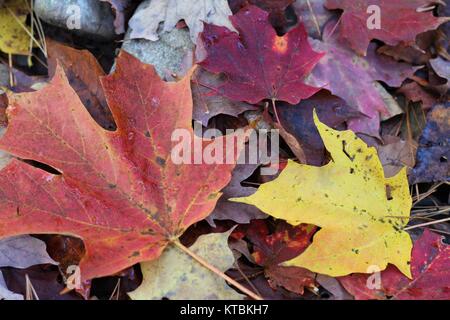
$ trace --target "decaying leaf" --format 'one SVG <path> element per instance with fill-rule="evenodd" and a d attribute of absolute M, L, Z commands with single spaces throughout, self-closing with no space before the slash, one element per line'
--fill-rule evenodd
<path fill-rule="evenodd" d="M 1 272 L 0 273 L 0 300 L 22 300 L 24 299 L 23 295 L 14 293 L 7 288 L 5 281 Z"/>
<path fill-rule="evenodd" d="M 405 167 L 409 170 L 413 168 L 415 164 L 415 158 L 417 147 L 416 143 L 413 140 L 409 141 L 405 141 L 400 139 L 396 137 L 392 137 L 389 142 L 382 145 L 377 146 L 377 152 L 384 169 L 385 176 L 390 177 L 394 176 L 401 170 Z M 386 137 L 383 138 L 386 140 Z"/>
<path fill-rule="evenodd" d="M 48 62 L 48 69 L 51 76 L 54 74 L 58 63 L 62 66 L 68 79 L 70 84 L 80 98 L 83 104 L 95 120 L 105 129 L 115 129 L 114 121 L 107 104 L 100 78 L 106 75 L 96 58 L 87 50 L 78 50 L 62 44 L 47 38 Z"/>
<path fill-rule="evenodd" d="M 396 265 L 406 276 L 411 277 L 409 265 L 412 244 L 409 234 L 401 230 L 408 223 L 411 205 L 411 200 L 405 169 L 401 170 L 395 177 L 384 178 L 383 168 L 374 148 L 370 148 L 351 131 L 336 131 L 321 123 L 315 114 L 314 120 L 326 147 L 333 161 L 322 167 L 295 164 L 291 160 L 276 180 L 261 185 L 256 193 L 250 196 L 231 200 L 255 205 L 264 212 L 276 218 L 285 220 L 294 226 L 303 223 L 318 225 L 322 229 L 315 234 L 312 244 L 300 256 L 288 261 L 283 265 L 303 267 L 317 273 L 333 276 L 341 276 L 356 272 L 367 273 L 374 264 L 381 270 L 385 269 L 388 263 Z"/>
<path fill-rule="evenodd" d="M 450 181 L 450 167 L 449 163 L 450 157 L 450 102 L 443 104 L 437 104 L 429 113 L 427 117 L 427 123 L 419 140 L 419 148 L 417 152 L 417 164 L 411 173 L 410 179 L 411 183 L 429 182 Z"/>
<path fill-rule="evenodd" d="M 100 0 L 104 2 L 108 2 L 111 6 L 114 12 L 115 16 L 114 24 L 115 28 L 115 32 L 118 34 L 121 34 L 125 32 L 125 18 L 124 11 L 130 4 L 133 0 Z"/>
<path fill-rule="evenodd" d="M 11 267 L 24 269 L 37 264 L 58 264 L 52 259 L 51 259 L 46 251 L 46 246 L 43 241 L 27 235 L 13 237 L 6 239 L 0 240 L 0 267 Z"/>
<path fill-rule="evenodd" d="M 361 55 L 366 55 L 369 42 L 373 39 L 381 40 L 389 45 L 406 44 L 414 44 L 416 36 L 420 33 L 438 28 L 443 23 L 449 21 L 450 18 L 434 17 L 431 11 L 425 12 L 421 12 L 416 9 L 427 7 L 439 1 L 433 0 L 397 0 L 393 1 L 389 0 L 327 0 L 325 7 L 332 10 L 339 9 L 344 10 L 338 30 L 341 38 L 348 42 L 351 48 Z M 377 13 L 380 24 L 377 25 Z"/>
<path fill-rule="evenodd" d="M 257 6 L 262 9 L 269 13 L 269 20 L 275 28 L 284 29 L 286 22 L 286 14 L 285 12 L 288 6 L 292 4 L 296 0 L 229 0 L 230 7 L 233 12 L 237 12 L 244 7 L 249 4 Z"/>
<path fill-rule="evenodd" d="M 128 293 L 133 300 L 152 300 L 166 298 L 173 300 L 232 300 L 244 299 L 243 295 L 239 294 L 228 286 L 226 282 L 211 271 L 205 268 L 175 245 L 170 245 L 164 252 L 158 260 L 154 261 L 141 263 L 143 275 L 143 282 L 139 288 L 132 292 Z M 233 254 L 228 245 L 228 238 L 232 230 L 224 233 L 216 233 L 200 236 L 197 240 L 190 248 L 190 250 L 223 272 L 233 267 L 235 259 Z"/>
<path fill-rule="evenodd" d="M 298 141 L 304 150 L 306 150 L 305 154 L 308 165 L 322 165 L 325 158 L 325 148 L 316 127 L 312 121 L 314 109 L 325 124 L 333 128 L 341 128 L 348 121 L 353 118 L 360 117 L 361 113 L 354 108 L 350 107 L 344 100 L 332 95 L 326 90 L 321 90 L 318 93 L 294 106 L 284 103 L 278 103 L 277 108 L 281 123 Z"/>
<path fill-rule="evenodd" d="M 115 273 L 138 262 L 157 258 L 168 244 L 180 236 L 188 226 L 206 217 L 213 209 L 220 195 L 220 190 L 229 182 L 234 164 L 174 164 L 171 155 L 173 144 L 170 137 L 176 128 L 189 133 L 190 143 L 213 149 L 224 148 L 226 136 L 205 141 L 193 135 L 192 127 L 192 103 L 189 76 L 178 82 L 166 83 L 159 78 L 152 66 L 144 64 L 123 51 L 117 59 L 116 72 L 102 80 L 105 95 L 117 125 L 117 131 L 106 131 L 93 120 L 70 85 L 62 69 L 58 67 L 51 82 L 40 91 L 9 96 L 8 129 L 0 141 L 1 148 L 23 159 L 31 159 L 55 168 L 51 173 L 14 159 L 0 172 L 0 238 L 31 233 L 69 234 L 81 238 L 84 242 L 86 253 L 80 263 L 82 281 Z M 235 159 L 241 145 L 225 149 L 220 163 L 225 163 L 224 159 Z M 195 148 L 187 153 L 193 163 L 194 152 L 198 154 L 203 151 Z"/>
<path fill-rule="evenodd" d="M 376 55 L 376 44 L 370 44 L 366 57 L 361 57 L 341 44 L 333 33 L 335 22 L 332 21 L 326 25 L 322 41 L 310 39 L 311 44 L 315 50 L 327 52 L 323 58 L 313 70 L 307 81 L 308 84 L 328 89 L 335 95 L 343 99 L 352 107 L 360 111 L 364 116 L 349 120 L 349 128 L 354 131 L 377 137 L 379 133 L 380 112 L 386 117 L 393 116 L 388 110 L 388 106 L 382 93 L 376 85 L 376 81 L 382 81 L 393 87 L 399 87 L 406 78 L 411 77 L 418 68 L 404 63 L 399 63 L 386 56 Z"/>
<path fill-rule="evenodd" d="M 443 243 L 443 237 L 426 229 L 420 238 L 415 241 L 412 253 L 411 267 L 413 280 L 407 278 L 394 267 L 390 266 L 380 274 L 380 287 L 370 286 L 366 284 L 373 284 L 375 279 L 368 279 L 368 275 L 360 274 L 356 274 L 338 279 L 348 291 L 358 299 L 381 299 L 412 300 L 446 300 L 450 299 L 450 246 Z"/>
<path fill-rule="evenodd" d="M 397 92 L 404 95 L 407 100 L 413 102 L 422 102 L 422 109 L 429 110 L 435 103 L 436 97 L 427 91 L 416 82 L 413 81 L 402 86 Z"/>
<path fill-rule="evenodd" d="M 13 237 L 6 239 L 0 240 L 0 267 L 11 267 L 23 269 L 39 264 L 58 264 L 53 260 L 51 259 L 46 251 L 46 246 L 44 242 L 28 235 L 24 235 L 22 236 Z M 7 289 L 2 273 L 0 271 L 0 299 L 13 300 L 22 300 L 24 296 L 12 292 Z"/>
<path fill-rule="evenodd" d="M 132 30 L 130 37 L 131 39 L 142 38 L 154 41 L 158 40 L 158 29 L 161 22 L 164 22 L 162 28 L 163 32 L 167 32 L 173 29 L 180 20 L 184 20 L 189 28 L 191 38 L 193 43 L 197 43 L 198 34 L 203 30 L 203 22 L 226 27 L 230 30 L 235 31 L 235 30 L 229 19 L 232 13 L 228 5 L 227 0 L 204 0 L 200 1 L 170 0 L 151 0 L 143 4 L 141 9 L 131 18 L 129 25 Z"/>
<path fill-rule="evenodd" d="M 430 60 L 430 63 L 436 73 L 441 77 L 447 80 L 447 82 L 450 82 L 450 62 L 440 57 L 433 59 Z"/>
<path fill-rule="evenodd" d="M 294 266 L 288 267 L 280 265 L 283 262 L 291 259 L 301 254 L 310 245 L 312 236 L 316 232 L 316 228 L 312 225 L 303 224 L 294 227 L 284 222 L 277 224 L 276 228 L 272 233 L 269 231 L 267 222 L 263 220 L 254 220 L 250 225 L 245 235 L 253 245 L 253 256 L 255 263 L 264 267 L 264 272 L 269 281 L 270 286 L 275 289 L 280 286 L 288 290 L 296 293 L 302 295 L 305 287 L 314 287 L 315 283 L 314 278 L 314 274 L 308 270 Z"/>
<path fill-rule="evenodd" d="M 234 170 L 230 182 L 222 191 L 222 195 L 213 211 L 206 219 L 211 225 L 215 225 L 214 220 L 231 220 L 240 224 L 248 223 L 254 219 L 263 219 L 267 217 L 263 212 L 253 206 L 228 201 L 229 198 L 247 196 L 255 192 L 256 188 L 249 186 L 242 186 L 242 181 L 248 178 L 252 175 L 259 165 L 260 164 L 238 164 Z"/>
<path fill-rule="evenodd" d="M 239 32 L 239 34 L 232 32 L 228 29 L 207 24 L 201 38 L 207 53 L 207 58 L 200 63 L 207 70 L 214 73 L 224 72 L 228 76 L 228 81 L 218 88 L 218 92 L 233 100 L 257 103 L 265 99 L 280 100 L 294 104 L 311 96 L 320 89 L 304 84 L 304 80 L 324 54 L 312 50 L 308 43 L 306 31 L 301 24 L 280 38 L 268 21 L 268 13 L 254 6 L 249 6 L 244 8 L 231 18 L 233 24 Z"/>
<path fill-rule="evenodd" d="M 23 269 L 17 269 L 9 268 L 3 271 L 4 278 L 6 283 L 11 290 L 27 298 L 28 293 L 33 299 L 39 298 L 39 300 L 82 300 L 83 298 L 74 291 L 64 294 L 60 294 L 65 288 L 65 284 L 57 267 L 45 265 L 38 265 Z M 35 291 L 31 290 L 30 284 Z"/>
<path fill-rule="evenodd" d="M 237 116 L 242 113 L 249 110 L 256 110 L 257 107 L 241 101 L 233 101 L 218 92 L 215 88 L 220 87 L 226 80 L 223 75 L 217 74 L 213 74 L 201 68 L 197 68 L 192 77 L 192 88 L 194 109 L 192 118 L 200 122 L 205 126 L 207 126 L 210 119 L 219 114 L 225 114 L 233 116 Z"/>
<path fill-rule="evenodd" d="M 304 24 L 310 36 L 316 39 L 321 39 L 323 28 L 330 19 L 334 17 L 337 14 L 327 9 L 324 6 L 326 0 L 298 0 L 294 2 L 293 7 L 297 15 L 300 22 Z"/>

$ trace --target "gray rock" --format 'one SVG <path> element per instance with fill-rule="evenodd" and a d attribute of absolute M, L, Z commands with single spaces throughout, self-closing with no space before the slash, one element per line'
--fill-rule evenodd
<path fill-rule="evenodd" d="M 34 5 L 36 14 L 44 21 L 54 26 L 70 30 L 75 34 L 81 36 L 86 36 L 95 39 L 107 41 L 115 38 L 114 19 L 114 15 L 110 5 L 108 3 L 95 0 L 36 0 Z"/>
<path fill-rule="evenodd" d="M 161 78 L 167 78 L 167 75 L 172 73 L 181 74 L 185 71 L 183 65 L 184 59 L 193 52 L 193 47 L 188 30 L 183 29 L 175 29 L 169 32 L 160 33 L 160 39 L 156 41 L 152 41 L 144 39 L 129 39 L 131 29 L 127 32 L 122 49 L 138 58 L 145 63 L 154 65 L 156 70 Z"/>
<path fill-rule="evenodd" d="M 189 31 L 185 29 L 179 29 L 175 28 L 169 32 L 159 32 L 159 40 L 155 41 L 151 41 L 146 39 L 129 39 L 133 29 L 129 28 L 126 34 L 122 49 L 138 58 L 145 63 L 154 65 L 156 70 L 161 78 L 167 78 L 169 74 L 174 73 L 182 75 L 185 70 L 184 62 L 187 57 L 192 57 L 194 45 L 191 41 Z M 135 15 L 148 6 L 148 1 L 143 1 L 136 10 Z"/>

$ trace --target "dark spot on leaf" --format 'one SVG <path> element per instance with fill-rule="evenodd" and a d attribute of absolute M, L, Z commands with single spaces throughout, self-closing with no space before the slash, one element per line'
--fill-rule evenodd
<path fill-rule="evenodd" d="M 166 163 L 165 159 L 162 158 L 158 156 L 157 158 L 156 156 L 156 162 L 162 167 L 164 167 Z"/>
<path fill-rule="evenodd" d="M 134 251 L 129 257 L 129 258 L 136 257 L 140 255 L 140 252 L 136 251 Z"/>

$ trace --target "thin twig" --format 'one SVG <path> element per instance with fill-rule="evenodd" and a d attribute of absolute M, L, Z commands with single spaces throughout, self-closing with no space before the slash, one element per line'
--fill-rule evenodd
<path fill-rule="evenodd" d="M 253 292 L 249 290 L 227 275 L 212 265 L 186 247 L 177 240 L 171 242 L 203 266 L 219 276 L 235 287 L 255 300 L 263 300 L 263 298 Z"/>
<path fill-rule="evenodd" d="M 5 6 L 6 8 L 16 21 L 30 37 L 39 49 L 45 54 L 45 50 L 44 49 L 41 45 L 34 37 L 32 33 L 28 30 L 27 26 L 22 23 L 14 13 L 8 6 Z"/>
<path fill-rule="evenodd" d="M 29 278 L 28 274 L 25 275 L 26 283 L 26 289 L 25 300 L 39 300 L 39 298 Z"/>
<path fill-rule="evenodd" d="M 109 300 L 119 300 L 120 291 L 120 287 L 121 279 L 119 278 L 115 287 L 111 295 L 110 296 Z"/>
<path fill-rule="evenodd" d="M 243 278 L 256 293 L 261 296 L 261 293 L 259 291 L 251 281 L 245 274 L 242 270 L 237 262 L 234 263 L 235 268 L 236 268 Z"/>
<path fill-rule="evenodd" d="M 445 219 L 435 220 L 434 221 L 420 224 L 411 226 L 403 229 L 404 231 L 413 229 L 430 225 L 438 224 L 443 222 L 450 221 L 450 218 L 443 218 Z"/>
<path fill-rule="evenodd" d="M 313 20 L 318 32 L 320 38 L 322 37 L 321 33 L 320 26 L 317 19 L 310 2 L 310 0 L 306 0 L 308 7 L 308 8 L 311 13 Z"/>
<path fill-rule="evenodd" d="M 432 186 L 428 191 L 423 194 L 419 194 L 413 199 L 414 201 L 413 206 L 429 196 L 430 195 L 435 192 L 437 188 L 441 186 L 443 183 L 443 181 Z"/>
<path fill-rule="evenodd" d="M 13 68 L 12 54 L 10 53 L 8 53 L 8 60 L 9 74 L 10 86 L 13 87 L 15 86 L 15 81 L 14 77 Z"/>
<path fill-rule="evenodd" d="M 278 113 L 276 107 L 275 99 L 270 100 L 272 101 L 272 106 L 274 110 L 274 112 L 276 119 L 277 123 L 279 124 L 282 129 L 283 127 L 279 118 Z"/>

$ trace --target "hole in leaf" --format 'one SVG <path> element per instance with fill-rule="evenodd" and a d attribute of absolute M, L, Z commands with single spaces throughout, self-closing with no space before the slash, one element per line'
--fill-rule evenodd
<path fill-rule="evenodd" d="M 33 160 L 22 159 L 23 161 L 24 162 L 32 166 L 43 170 L 49 173 L 56 175 L 61 175 L 61 172 L 50 166 L 40 162 Z"/>
<path fill-rule="evenodd" d="M 392 190 L 390 185 L 386 185 L 386 197 L 388 201 L 389 199 L 389 201 L 393 199 L 392 194 Z"/>

